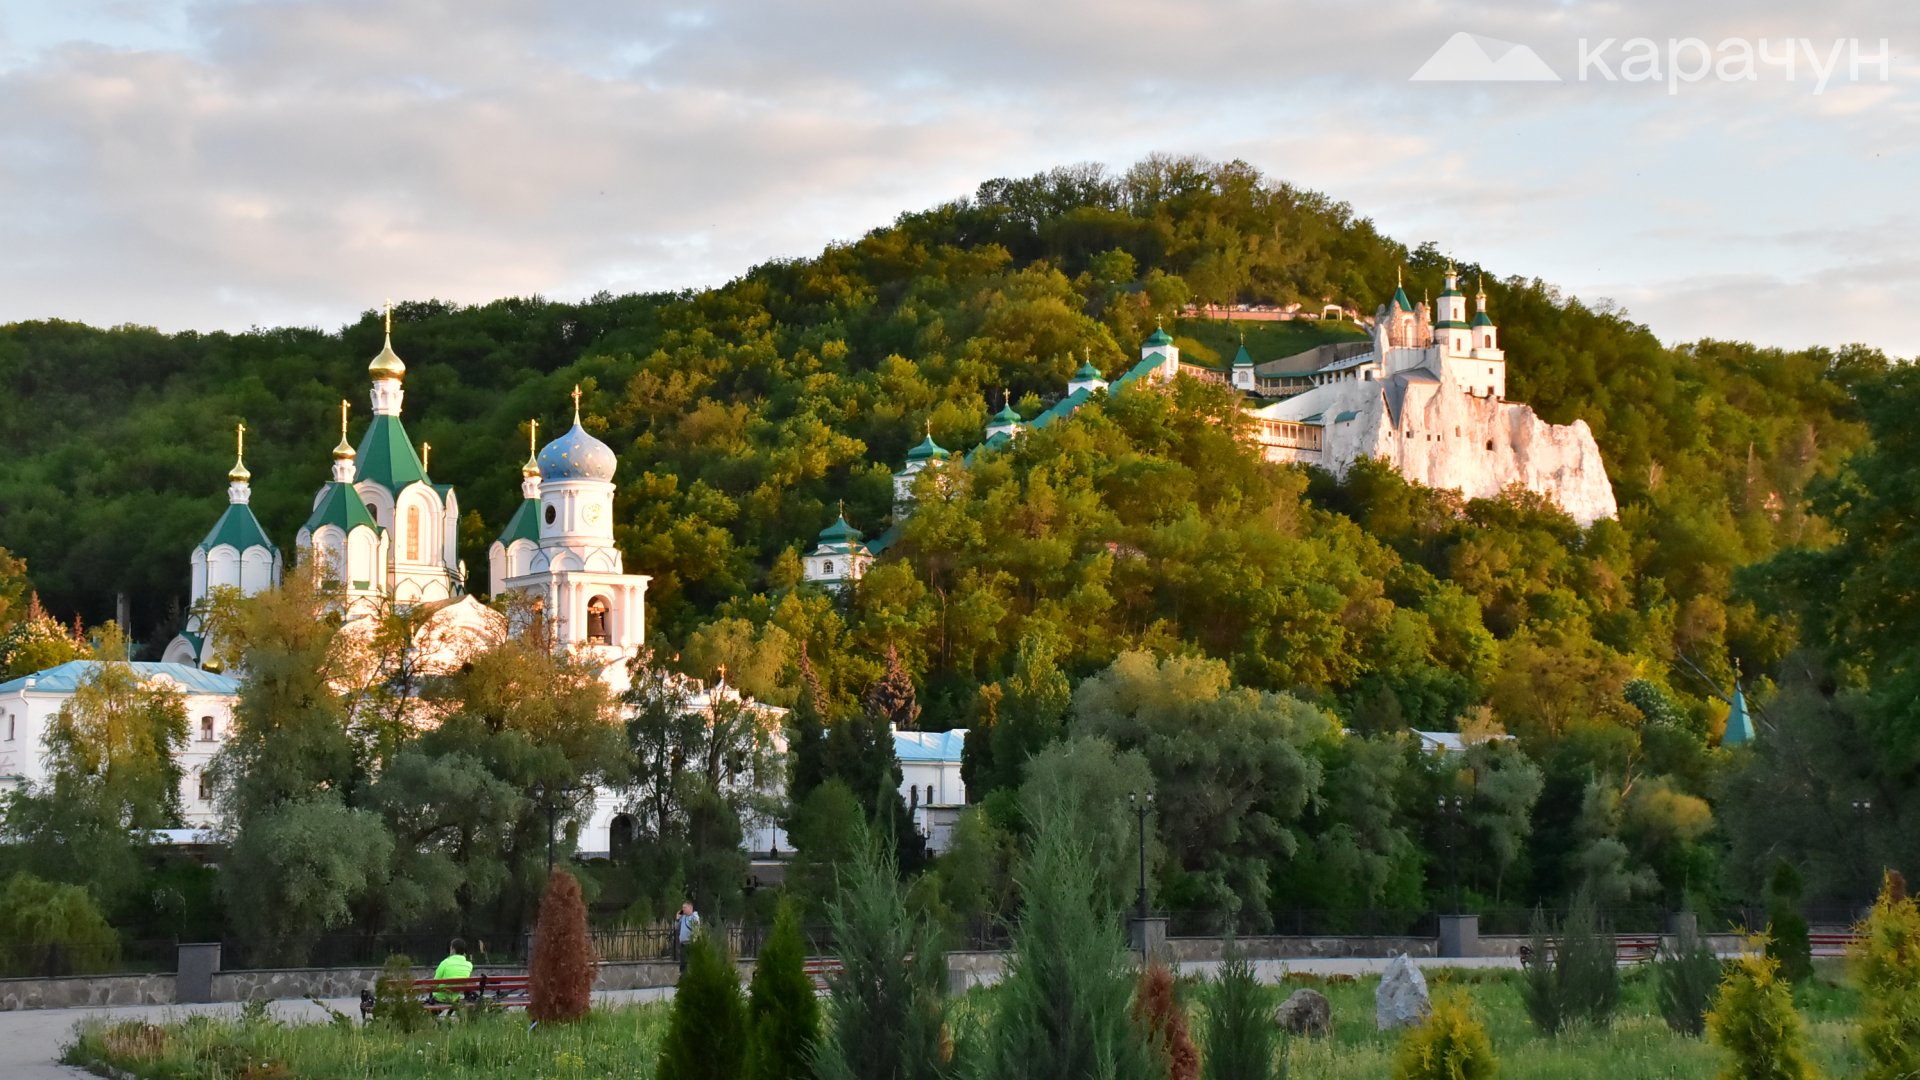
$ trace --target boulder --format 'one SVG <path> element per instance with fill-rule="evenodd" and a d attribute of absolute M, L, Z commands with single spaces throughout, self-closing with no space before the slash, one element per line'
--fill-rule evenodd
<path fill-rule="evenodd" d="M 1427 1018 L 1431 1010 L 1430 998 L 1423 975 L 1404 953 L 1390 962 L 1376 991 L 1376 1019 L 1379 1030 L 1389 1030 L 1420 1023 Z"/>
<path fill-rule="evenodd" d="M 1330 1003 L 1324 995 L 1312 989 L 1302 988 L 1295 991 L 1274 1011 L 1274 1024 L 1292 1034 L 1317 1037 L 1332 1035 Z"/>

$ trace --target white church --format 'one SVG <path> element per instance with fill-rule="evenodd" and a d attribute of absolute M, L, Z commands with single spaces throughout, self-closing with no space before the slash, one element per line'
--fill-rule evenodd
<path fill-rule="evenodd" d="M 1322 466 L 1339 478 L 1364 457 L 1384 460 L 1412 481 L 1472 498 L 1491 498 L 1514 486 L 1544 495 L 1582 525 L 1617 516 L 1617 504 L 1596 442 L 1585 420 L 1557 426 L 1542 420 L 1530 406 L 1506 399 L 1506 359 L 1482 289 L 1470 318 L 1455 269 L 1449 266 L 1437 308 L 1408 300 L 1403 284 L 1377 311 L 1365 341 L 1319 347 L 1296 356 L 1255 364 L 1243 344 L 1232 360 L 1217 368 L 1184 361 L 1171 335 L 1159 328 L 1143 342 L 1139 361 L 1110 382 L 1088 361 L 1073 373 L 1060 400 L 1028 421 L 1008 406 L 990 418 L 980 445 L 958 457 L 926 435 L 894 477 L 895 502 L 890 527 L 870 540 L 841 513 L 822 531 L 802 561 L 807 582 L 842 588 L 858 580 L 895 541 L 912 510 L 921 473 L 965 463 L 1071 414 L 1095 396 L 1165 385 L 1182 375 L 1228 385 L 1245 394 L 1242 407 L 1252 422 L 1250 435 L 1266 460 Z"/>
<path fill-rule="evenodd" d="M 344 621 L 340 633 L 345 640 L 370 638 L 380 614 L 390 607 L 428 612 L 414 633 L 415 667 L 427 673 L 447 673 L 514 630 L 503 610 L 544 619 L 555 648 L 590 664 L 616 694 L 630 685 L 630 663 L 645 646 L 647 576 L 627 573 L 613 534 L 616 458 L 610 447 L 583 429 L 576 387 L 572 428 L 540 448 L 535 424 L 521 481 L 522 500 L 489 551 L 490 584 L 496 605 L 483 604 L 469 593 L 467 569 L 457 556 L 458 499 L 452 486 L 435 483 L 429 473 L 430 445 L 415 449 L 402 420 L 406 367 L 393 348 L 389 311 L 383 348 L 369 365 L 371 418 L 356 447 L 350 439 L 350 406 L 341 402 L 341 439 L 331 452 L 329 478 L 315 493 L 310 516 L 296 533 L 297 562 L 323 577 Z M 189 557 L 192 612 L 186 630 L 167 645 L 161 662 L 132 665 L 142 681 L 179 690 L 189 714 L 189 742 L 180 755 L 183 817 L 192 829 L 217 829 L 219 814 L 207 768 L 231 730 L 240 682 L 230 674 L 209 670 L 217 651 L 202 611 L 217 588 L 251 596 L 279 584 L 286 569 L 282 554 L 251 510 L 243 425 L 227 487 L 228 506 Z M 45 780 L 44 738 L 51 721 L 98 662 L 75 661 L 0 685 L 0 791 Z M 903 798 L 912 787 L 915 818 L 937 845 L 965 800 L 958 774 L 961 733 L 934 743 L 905 731 L 895 739 L 903 757 Z M 626 799 L 614 792 L 600 792 L 580 830 L 579 849 L 583 855 L 607 854 L 631 822 L 622 813 Z M 687 680 L 686 709 L 704 713 L 722 702 L 744 702 L 767 719 L 781 748 L 784 710 L 751 701 L 727 684 Z M 756 850 L 785 847 L 785 837 L 772 822 L 752 823 L 745 843 Z"/>

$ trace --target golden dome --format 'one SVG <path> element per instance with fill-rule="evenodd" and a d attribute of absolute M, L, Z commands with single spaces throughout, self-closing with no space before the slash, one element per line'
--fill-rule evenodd
<path fill-rule="evenodd" d="M 369 364 L 369 374 L 374 379 L 402 379 L 407 367 L 393 350 L 391 343 L 391 301 L 387 301 L 384 318 L 385 338 L 383 349 Z"/>

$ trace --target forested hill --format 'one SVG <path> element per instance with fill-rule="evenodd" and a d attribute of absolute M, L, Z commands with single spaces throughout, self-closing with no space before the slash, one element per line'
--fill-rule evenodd
<path fill-rule="evenodd" d="M 1118 401 L 1026 442 L 909 530 L 904 563 L 875 577 L 848 612 L 782 590 L 797 574 L 789 549 L 810 543 L 839 500 L 870 535 L 886 525 L 891 473 L 926 426 L 950 449 L 972 446 L 1005 387 L 1027 415 L 1059 395 L 1080 353 L 1115 374 L 1162 314 L 1189 300 L 1379 304 L 1404 263 L 1409 293 L 1438 292 L 1446 258 L 1429 246 L 1408 251 L 1344 205 L 1232 164 L 1152 158 L 1118 176 L 1090 166 L 983 184 L 975 197 L 915 214 L 813 258 L 767 263 L 712 291 L 557 302 L 522 298 L 465 308 L 424 300 L 395 308 L 394 347 L 408 363 L 406 421 L 414 439 L 431 442 L 433 479 L 456 485 L 466 509 L 461 551 L 482 579 L 486 545 L 515 505 L 529 416 L 557 431 L 574 382 L 584 383 L 586 422 L 620 453 L 619 536 L 631 569 L 652 575 L 651 631 L 698 662 L 724 653 L 773 691 L 794 640 L 859 646 L 826 666 L 831 688 L 848 694 L 893 640 L 935 697 L 928 718 L 965 721 L 973 684 L 1011 671 L 1013 643 L 1043 637 L 1074 668 L 1088 671 L 1129 641 L 1189 643 L 1230 661 L 1239 677 L 1441 723 L 1473 702 L 1494 701 L 1522 656 L 1551 655 L 1569 680 L 1590 667 L 1669 680 L 1676 651 L 1720 675 L 1731 652 L 1762 669 L 1786 648 L 1785 631 L 1729 596 L 1733 571 L 1789 542 L 1822 538 L 1801 491 L 1866 441 L 1851 394 L 1887 365 L 1863 348 L 1785 352 L 1717 341 L 1670 349 L 1621 313 L 1593 310 L 1508 267 L 1483 268 L 1510 360 L 1510 393 L 1554 421 L 1592 424 L 1623 506 L 1621 521 L 1583 533 L 1539 507 L 1461 507 L 1370 472 L 1344 488 L 1256 462 L 1207 416 L 1233 420 L 1219 394 L 1189 386 L 1173 401 Z M 116 591 L 131 594 L 136 638 L 163 642 L 185 597 L 188 553 L 221 511 L 234 422 L 245 419 L 257 514 L 287 550 L 327 467 L 342 397 L 365 425 L 366 362 L 381 346 L 372 312 L 336 333 L 294 328 L 206 334 L 40 322 L 0 327 L 0 534 L 56 617 L 109 618 Z M 1467 282 L 1483 278 L 1470 250 L 1458 253 Z"/>

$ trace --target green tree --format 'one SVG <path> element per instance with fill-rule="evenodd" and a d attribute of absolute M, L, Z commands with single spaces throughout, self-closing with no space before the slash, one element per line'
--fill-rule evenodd
<path fill-rule="evenodd" d="M 954 1076 L 958 1068 L 951 1050 L 945 955 L 938 927 L 929 918 L 911 913 L 893 856 L 885 845 L 862 826 L 856 832 L 855 859 L 846 867 L 837 897 L 827 910 L 842 970 L 831 977 L 826 1005 L 828 1021 L 814 1058 L 814 1075 L 820 1080 L 922 1080 Z"/>
<path fill-rule="evenodd" d="M 1778 978 L 1775 961 L 1763 954 L 1747 953 L 1730 963 L 1714 1007 L 1705 1020 L 1710 1038 L 1725 1050 L 1729 1061 L 1719 1075 L 1722 1080 L 1815 1080 L 1822 1074 L 1807 1058 L 1805 1023 L 1794 1006 L 1789 986 Z"/>
<path fill-rule="evenodd" d="M 1216 978 L 1210 987 L 1206 999 L 1203 1069 L 1204 1080 L 1273 1080 L 1280 1036 L 1273 1020 L 1268 995 L 1257 979 L 1252 964 L 1243 951 L 1230 943 Z"/>
<path fill-rule="evenodd" d="M 1885 1080 L 1914 1075 L 1920 1068 L 1920 907 L 1913 898 L 1895 890 L 1889 880 L 1859 930 L 1861 938 L 1851 957 L 1853 973 L 1862 992 L 1859 1041 L 1868 1062 L 1866 1080 Z"/>
<path fill-rule="evenodd" d="M 1034 845 L 1019 874 L 1021 908 L 1009 960 L 987 1036 L 986 1074 L 1015 1080 L 1081 1076 L 1147 1079 L 1156 1075 L 1156 1065 L 1144 1035 L 1130 1023 L 1131 965 L 1115 907 L 1104 893 L 1082 839 L 1050 823 L 1035 834 Z"/>
<path fill-rule="evenodd" d="M 709 934 L 697 934 L 690 948 L 687 968 L 677 987 L 668 1028 L 660 1048 L 659 1071 L 660 1080 L 738 1080 L 748 1061 L 749 1021 L 747 1003 L 742 997 L 738 974 L 719 945 Z"/>
<path fill-rule="evenodd" d="M 1028 763 L 1028 777 L 1020 789 L 1020 806 L 1032 836 L 1054 831 L 1081 838 L 1081 855 L 1092 871 L 1103 909 L 1117 911 L 1127 908 L 1137 893 L 1139 875 L 1136 808 L 1142 800 L 1149 804 L 1148 886 L 1158 877 L 1166 853 L 1158 840 L 1158 816 L 1165 808 L 1151 809 L 1157 783 L 1144 757 L 1139 751 L 1118 751 L 1103 738 L 1079 735 L 1045 748 Z"/>
<path fill-rule="evenodd" d="M 820 1009 L 811 980 L 805 972 L 805 942 L 801 933 L 798 904 L 783 899 L 778 908 L 772 931 L 759 952 L 749 990 L 747 1009 L 748 1047 L 743 1075 L 749 1080 L 811 1080 L 811 1058 L 820 1032 Z"/>
<path fill-rule="evenodd" d="M 14 873 L 0 891 L 0 971 L 9 977 L 42 974 L 80 974 L 113 970 L 119 956 L 119 938 L 87 891 L 78 886 L 46 881 L 25 873 Z"/>
<path fill-rule="evenodd" d="M 1484 1026 L 1464 993 L 1441 994 L 1434 1003 L 1430 1016 L 1403 1035 L 1395 1056 L 1392 1080 L 1491 1080 L 1498 1075 L 1498 1061 Z"/>
<path fill-rule="evenodd" d="M 186 744 L 188 723 L 183 694 L 177 687 L 143 682 L 131 664 L 101 660 L 81 678 L 71 697 L 52 718 L 44 735 L 47 780 L 8 795 L 0 806 L 20 864 L 46 879 L 84 885 L 99 904 L 111 909 L 136 889 L 146 859 L 152 831 L 179 824 L 181 773 L 176 757 Z"/>

